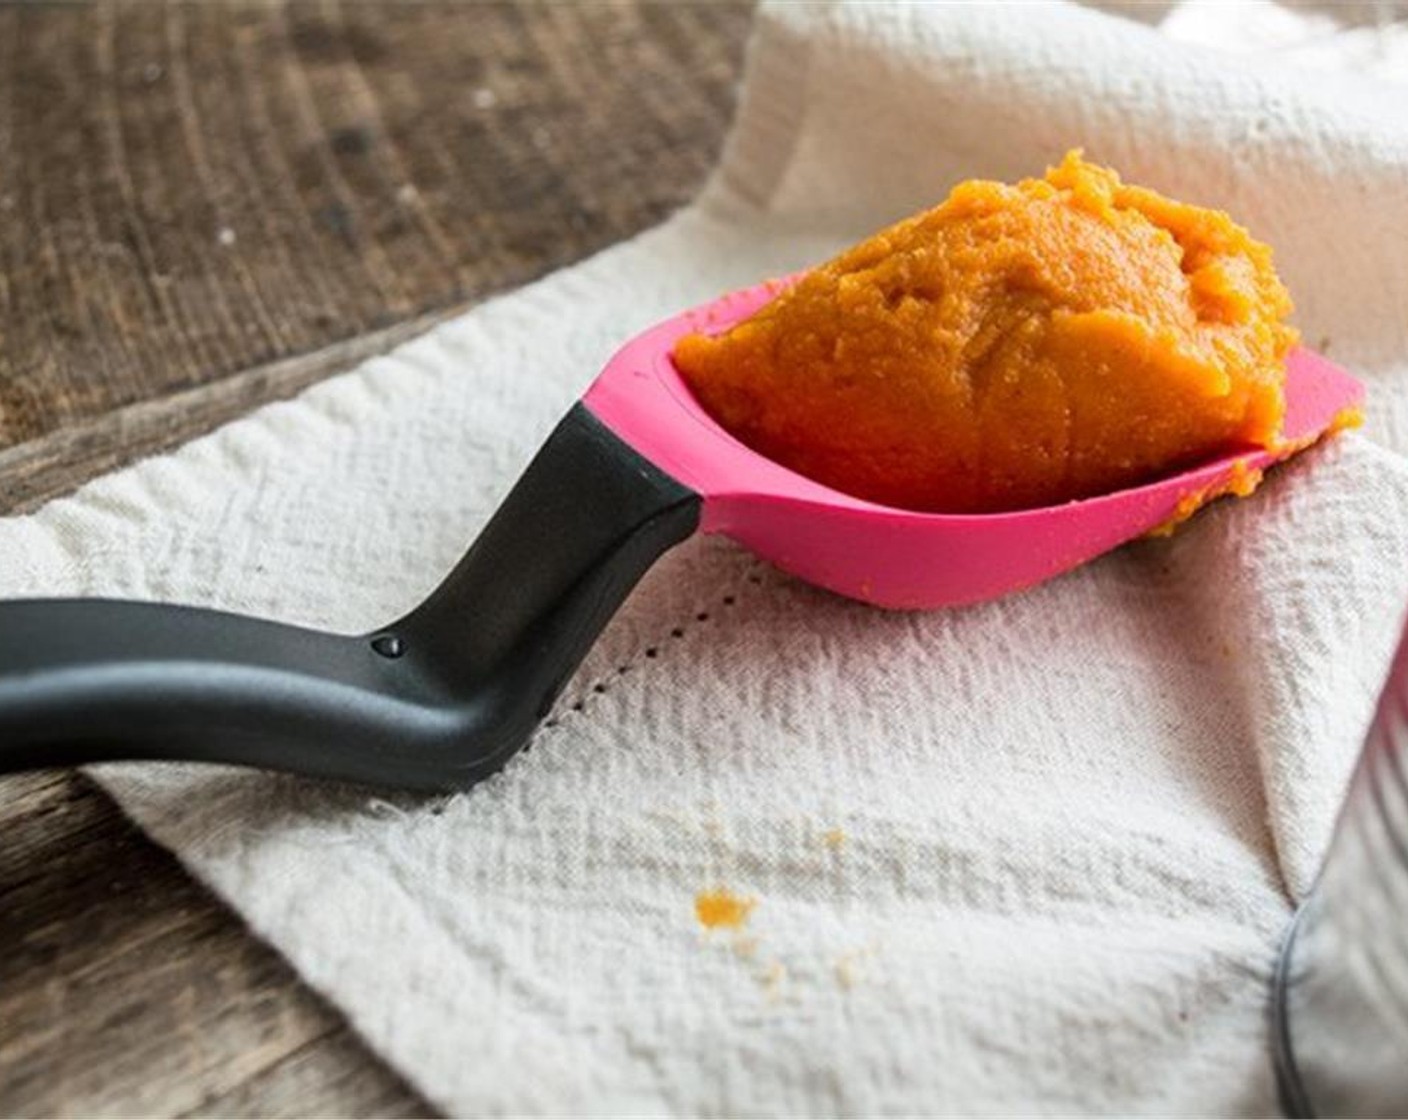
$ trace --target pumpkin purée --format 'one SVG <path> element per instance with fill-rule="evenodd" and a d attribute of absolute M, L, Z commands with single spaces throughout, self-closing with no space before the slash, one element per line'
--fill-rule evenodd
<path fill-rule="evenodd" d="M 1188 205 L 1136 186 L 1071 152 L 1042 178 L 1016 183 L 964 181 L 939 206 L 891 226 L 814 270 L 747 320 L 716 337 L 694 334 L 677 344 L 675 364 L 707 411 L 754 450 L 836 489 L 887 505 L 937 512 L 995 512 L 1053 504 L 1123 488 L 1232 449 L 1276 446 L 1284 413 L 1284 359 L 1297 334 L 1284 322 L 1292 303 L 1273 267 L 1271 250 L 1221 212 Z"/>

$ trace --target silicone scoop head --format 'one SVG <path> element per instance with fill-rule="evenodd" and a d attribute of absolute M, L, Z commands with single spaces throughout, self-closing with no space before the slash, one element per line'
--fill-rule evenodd
<path fill-rule="evenodd" d="M 1285 447 L 1233 453 L 1147 484 L 1080 501 L 1001 514 L 953 515 L 923 513 L 870 503 L 807 479 L 749 449 L 713 420 L 689 391 L 670 357 L 676 342 L 687 333 L 720 331 L 753 313 L 781 289 L 778 282 L 727 295 L 644 331 L 617 352 L 584 397 L 584 404 L 609 428 L 649 460 L 703 497 L 702 531 L 726 533 L 782 569 L 829 590 L 881 606 L 896 608 L 936 608 L 985 600 L 1025 588 L 1062 573 L 1129 540 L 1181 519 L 1212 495 L 1244 488 L 1249 478 L 1321 436 L 1363 399 L 1363 388 L 1353 377 L 1306 349 L 1293 351 L 1287 364 Z"/>

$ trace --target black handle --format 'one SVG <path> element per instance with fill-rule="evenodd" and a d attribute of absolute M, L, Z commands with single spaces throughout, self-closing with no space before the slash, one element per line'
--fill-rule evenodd
<path fill-rule="evenodd" d="M 578 403 L 564 418 L 463 560 L 429 598 L 402 620 L 366 636 L 341 636 L 219 612 L 170 605 L 104 600 L 0 601 L 0 771 L 128 759 L 174 759 L 242 764 L 371 784 L 423 790 L 463 789 L 498 769 L 526 741 L 619 604 L 658 556 L 698 528 L 701 498 L 641 457 Z"/>

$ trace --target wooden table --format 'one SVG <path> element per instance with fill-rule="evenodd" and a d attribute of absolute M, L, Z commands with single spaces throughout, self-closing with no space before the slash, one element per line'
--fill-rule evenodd
<path fill-rule="evenodd" d="M 515 286 L 653 224 L 693 195 L 714 159 L 731 116 L 751 0 L 663 5 L 637 2 L 541 5 L 328 3 L 0 7 L 0 514 L 27 511 L 101 472 L 165 448 L 385 349 L 492 292 Z M 363 1046 L 337 1014 L 81 775 L 56 772 L 0 778 L 0 1115 L 425 1115 L 431 1108 Z"/>

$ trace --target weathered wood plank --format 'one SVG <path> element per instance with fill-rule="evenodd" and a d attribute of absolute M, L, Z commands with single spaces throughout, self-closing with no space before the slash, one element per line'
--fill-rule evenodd
<path fill-rule="evenodd" d="M 362 360 L 388 351 L 460 310 L 450 308 L 417 316 L 378 331 L 333 343 L 319 350 L 248 369 L 204 385 L 120 407 L 9 448 L 0 448 L 0 507 L 9 515 L 25 513 L 67 492 L 86 479 L 179 445 L 263 404 L 287 398 L 334 373 L 344 371 Z"/>
<path fill-rule="evenodd" d="M 0 815 L 6 835 L 0 853 L 0 1108 L 4 1115 L 165 1115 L 248 1103 L 296 1113 L 423 1114 L 430 1110 L 409 1088 L 367 1054 L 334 1012 L 298 982 L 288 965 L 251 935 L 168 855 L 137 832 L 90 783 L 77 775 L 50 773 L 12 777 L 0 782 Z M 290 1085 L 284 1067 L 295 1057 L 315 1075 Z"/>
<path fill-rule="evenodd" d="M 529 279 L 650 225 L 689 197 L 712 161 L 730 110 L 749 5 L 601 3 L 531 7 L 441 2 L 415 4 L 181 4 L 0 7 L 0 445 L 20 443 L 103 413 L 359 335 Z"/>

